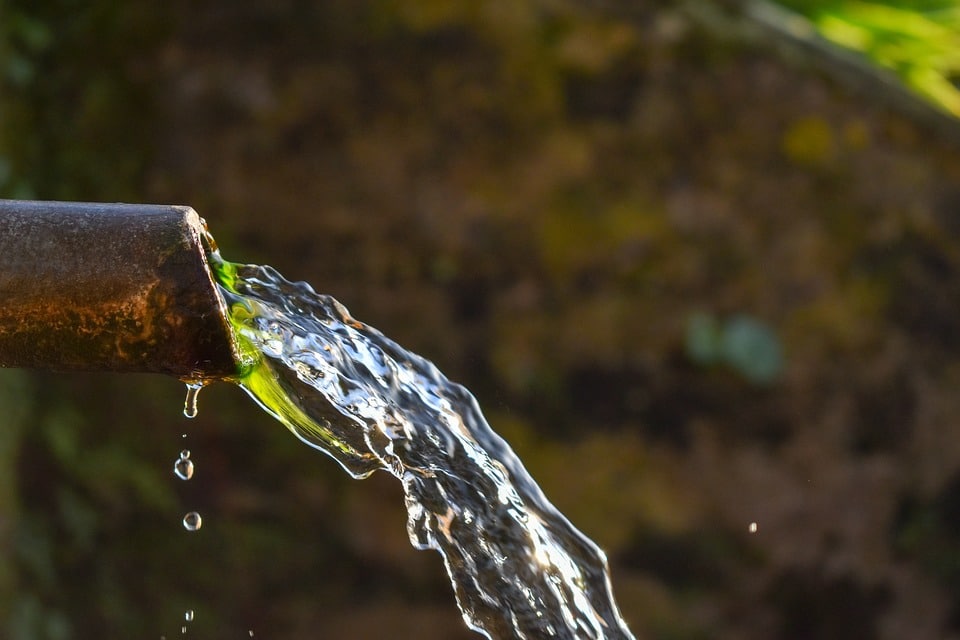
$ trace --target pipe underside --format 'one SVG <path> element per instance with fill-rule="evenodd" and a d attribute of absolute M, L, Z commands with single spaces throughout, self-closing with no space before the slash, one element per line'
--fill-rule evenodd
<path fill-rule="evenodd" d="M 107 204 L 0 200 L 0 366 L 68 370 L 163 373 L 195 381 L 234 376 L 238 370 L 234 339 L 226 319 L 224 304 L 214 284 L 202 242 L 203 223 L 193 208 L 182 206 Z"/>

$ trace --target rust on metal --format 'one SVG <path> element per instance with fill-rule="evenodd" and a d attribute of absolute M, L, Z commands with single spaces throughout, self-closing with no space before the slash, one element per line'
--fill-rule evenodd
<path fill-rule="evenodd" d="M 48 369 L 164 373 L 184 379 L 205 380 L 227 377 L 237 374 L 235 343 L 226 318 L 224 304 L 214 285 L 202 241 L 203 223 L 193 208 L 182 206 L 109 204 L 0 200 L 0 366 Z"/>

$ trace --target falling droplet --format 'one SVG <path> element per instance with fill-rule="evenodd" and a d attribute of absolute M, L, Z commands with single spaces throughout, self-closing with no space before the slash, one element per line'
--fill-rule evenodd
<path fill-rule="evenodd" d="M 187 627 L 185 625 L 181 627 L 181 634 L 184 635 L 185 635 L 187 631 Z"/>
<path fill-rule="evenodd" d="M 183 519 L 183 527 L 189 531 L 196 531 L 200 529 L 202 525 L 202 519 L 199 513 L 194 511 L 186 514 Z"/>
<path fill-rule="evenodd" d="M 253 637 L 254 635 L 254 633 L 252 629 L 248 631 L 250 637 Z"/>
<path fill-rule="evenodd" d="M 185 621 L 189 622 L 193 621 L 194 617 L 194 611 L 191 609 L 185 612 L 184 617 Z"/>
<path fill-rule="evenodd" d="M 192 478 L 194 471 L 194 464 L 190 458 L 190 450 L 184 449 L 175 463 L 174 468 L 174 472 L 176 476 L 185 481 Z"/>
<path fill-rule="evenodd" d="M 758 526 L 757 522 L 751 522 L 747 530 L 751 533 L 756 533 L 758 530 Z"/>
<path fill-rule="evenodd" d="M 183 412 L 185 417 L 190 418 L 195 418 L 198 412 L 197 405 L 197 400 L 200 390 L 203 388 L 204 384 L 200 382 L 186 382 L 186 394 Z"/>

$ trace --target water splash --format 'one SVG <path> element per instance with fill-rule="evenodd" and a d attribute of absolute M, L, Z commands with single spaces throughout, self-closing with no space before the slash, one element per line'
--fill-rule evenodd
<path fill-rule="evenodd" d="M 594 543 L 577 530 L 547 499 L 506 443 L 490 429 L 471 393 L 446 379 L 431 362 L 408 352 L 376 330 L 357 321 L 333 298 L 315 293 L 307 283 L 290 283 L 269 267 L 225 263 L 214 250 L 211 257 L 232 324 L 244 351 L 244 372 L 236 381 L 263 407 L 303 441 L 335 458 L 352 477 L 360 478 L 384 469 L 402 481 L 408 515 L 407 529 L 412 544 L 419 549 L 435 549 L 441 553 L 466 625 L 490 638 L 628 639 L 632 637 L 614 602 L 605 555 Z"/>
<path fill-rule="evenodd" d="M 194 532 L 200 529 L 202 525 L 202 518 L 199 513 L 195 511 L 191 511 L 184 516 L 183 523 L 184 528 L 188 531 Z"/>
<path fill-rule="evenodd" d="M 174 465 L 174 472 L 176 476 L 185 481 L 192 478 L 194 471 L 194 464 L 190 458 L 191 452 L 187 449 L 183 449 L 180 454 Z"/>

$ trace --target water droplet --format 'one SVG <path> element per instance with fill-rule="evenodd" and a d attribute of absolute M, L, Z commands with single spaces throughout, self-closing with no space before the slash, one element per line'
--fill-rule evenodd
<path fill-rule="evenodd" d="M 185 625 L 181 627 L 181 634 L 184 635 L 185 635 L 187 631 L 187 627 Z"/>
<path fill-rule="evenodd" d="M 749 524 L 748 531 L 751 533 L 756 533 L 758 530 L 758 523 L 756 522 L 752 522 Z"/>
<path fill-rule="evenodd" d="M 252 637 L 254 636 L 254 632 L 252 629 L 247 631 L 250 637 Z"/>
<path fill-rule="evenodd" d="M 184 615 L 184 619 L 188 622 L 193 621 L 194 617 L 194 612 L 191 608 L 191 610 L 187 610 Z"/>
<path fill-rule="evenodd" d="M 186 382 L 186 394 L 183 412 L 185 417 L 190 418 L 195 418 L 198 412 L 197 405 L 197 400 L 200 390 L 203 388 L 204 384 L 200 382 Z"/>
<path fill-rule="evenodd" d="M 194 471 L 194 464 L 190 458 L 190 450 L 184 449 L 175 463 L 174 468 L 174 472 L 176 476 L 185 481 L 192 478 Z"/>
<path fill-rule="evenodd" d="M 202 519 L 199 513 L 194 511 L 186 514 L 183 519 L 183 527 L 189 531 L 196 531 L 200 529 L 202 525 Z"/>

